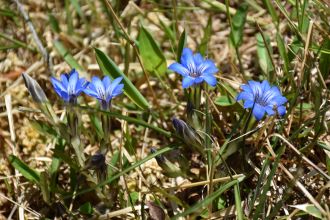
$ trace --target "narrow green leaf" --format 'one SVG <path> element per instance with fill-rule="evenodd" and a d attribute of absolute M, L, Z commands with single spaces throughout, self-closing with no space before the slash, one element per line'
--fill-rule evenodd
<path fill-rule="evenodd" d="M 254 190 L 252 200 L 251 198 L 248 210 L 253 210 L 255 206 L 255 201 L 256 203 L 257 198 L 259 198 L 261 189 L 262 188 L 262 184 L 265 178 L 266 173 L 268 170 L 269 165 L 271 161 L 269 160 L 271 159 L 267 158 L 266 159 L 263 164 L 262 167 L 261 171 L 258 178 L 257 184 Z M 253 212 L 250 212 L 250 216 L 252 213 Z"/>
<path fill-rule="evenodd" d="M 232 26 L 230 34 L 230 38 L 231 42 L 234 47 L 238 47 L 241 45 L 243 38 L 243 34 L 244 26 L 246 21 L 248 5 L 245 3 L 242 4 L 241 3 L 235 14 L 232 18 Z"/>
<path fill-rule="evenodd" d="M 203 200 L 197 203 L 189 208 L 183 212 L 173 217 L 173 219 L 177 219 L 181 217 L 184 217 L 192 213 L 198 212 L 196 213 L 202 212 L 203 208 L 206 208 L 208 204 L 212 202 L 224 192 L 239 182 L 239 180 L 234 180 L 230 182 L 223 185 L 216 191 L 210 195 L 208 196 Z"/>
<path fill-rule="evenodd" d="M 217 98 L 216 99 L 214 102 L 216 104 L 220 106 L 230 106 L 235 104 L 236 102 L 231 99 L 228 95 L 225 95 L 221 96 Z"/>
<path fill-rule="evenodd" d="M 149 73 L 153 73 L 157 74 L 161 76 L 166 73 L 167 67 L 166 59 L 165 57 L 158 45 L 150 33 L 142 26 L 141 25 L 140 32 L 138 38 L 139 45 L 138 43 L 138 45 L 143 64 L 145 68 Z"/>
<path fill-rule="evenodd" d="M 303 211 L 308 214 L 317 218 L 322 219 L 322 213 L 312 204 L 300 204 L 298 205 L 290 205 L 290 206 Z"/>
<path fill-rule="evenodd" d="M 40 178 L 40 186 L 43 198 L 44 201 L 48 204 L 50 204 L 50 196 L 49 181 L 49 177 L 47 173 L 48 172 L 43 171 L 42 173 L 41 171 Z"/>
<path fill-rule="evenodd" d="M 81 142 L 79 137 L 73 137 L 75 138 L 71 139 L 71 145 L 73 148 L 75 152 L 76 156 L 76 158 L 77 158 L 80 165 L 80 167 L 84 167 L 84 163 L 86 160 L 85 155 L 84 157 L 83 147 L 81 146 Z"/>
<path fill-rule="evenodd" d="M 19 48 L 22 46 L 15 44 L 12 44 L 8 45 L 0 45 L 0 51 L 5 50 L 14 49 Z"/>
<path fill-rule="evenodd" d="M 326 157 L 326 166 L 329 176 L 330 174 L 330 152 L 326 150 L 324 150 Z"/>
<path fill-rule="evenodd" d="M 59 149 L 55 148 L 54 151 L 54 156 L 61 159 L 62 160 L 66 163 L 72 168 L 75 170 L 78 170 L 79 168 L 79 167 L 75 161 L 73 160 L 72 159 L 68 154 L 63 151 L 62 151 Z"/>
<path fill-rule="evenodd" d="M 166 34 L 167 38 L 171 40 L 170 41 L 172 42 L 173 45 L 176 39 L 175 38 L 175 34 L 172 29 L 163 22 L 162 19 L 159 18 L 159 20 L 160 24 L 163 29 L 165 34 Z"/>
<path fill-rule="evenodd" d="M 177 62 L 180 62 L 182 52 L 185 46 L 187 37 L 186 31 L 185 30 L 181 33 L 180 38 L 178 43 L 177 54 Z"/>
<path fill-rule="evenodd" d="M 257 206 L 253 216 L 253 220 L 260 219 L 260 215 L 266 203 L 267 197 L 267 193 L 269 190 L 270 186 L 278 167 L 280 160 L 281 157 L 285 150 L 285 146 L 281 146 L 281 147 L 277 153 L 275 160 L 272 165 L 274 165 L 273 166 L 269 174 L 266 178 L 266 182 L 262 189 L 262 192 L 259 198 L 259 203 Z"/>
<path fill-rule="evenodd" d="M 204 57 L 207 51 L 208 45 L 212 32 L 212 16 L 210 16 L 208 20 L 208 22 L 206 28 L 204 30 L 204 34 L 199 47 L 199 51 Z"/>
<path fill-rule="evenodd" d="M 235 201 L 235 205 L 237 213 L 237 219 L 239 220 L 243 220 L 244 218 L 242 207 L 240 192 L 239 183 L 238 183 L 234 185 L 234 191 Z"/>
<path fill-rule="evenodd" d="M 256 37 L 257 41 L 257 46 L 258 62 L 259 60 L 260 67 L 264 73 L 265 73 L 269 80 L 273 79 L 270 76 L 270 72 L 274 70 L 274 68 L 272 64 L 271 58 L 268 53 L 267 48 L 267 46 L 270 51 L 270 54 L 272 54 L 272 52 L 270 44 L 270 40 L 269 36 L 264 33 L 265 41 L 267 42 L 264 42 L 264 40 L 261 34 L 259 32 Z"/>
<path fill-rule="evenodd" d="M 149 108 L 149 104 L 147 101 L 139 91 L 128 78 L 108 56 L 100 50 L 96 48 L 95 47 L 96 58 L 101 70 L 104 74 L 108 75 L 112 78 L 123 77 L 124 89 L 123 88 L 125 95 L 126 95 L 139 107 L 144 110 L 146 110 Z"/>
<path fill-rule="evenodd" d="M 74 68 L 79 71 L 84 71 L 84 69 L 75 59 L 70 53 L 67 49 L 60 41 L 56 40 L 53 41 L 55 47 L 58 52 L 70 66 L 72 68 Z"/>
<path fill-rule="evenodd" d="M 101 140 L 104 135 L 102 127 L 102 124 L 100 118 L 95 114 L 89 114 L 89 115 L 91 122 L 92 126 L 93 124 L 94 130 L 95 132 L 96 130 L 97 137 Z"/>
<path fill-rule="evenodd" d="M 28 49 L 32 51 L 35 51 L 35 49 L 29 45 L 28 45 L 22 41 L 18 40 L 13 38 L 13 36 L 5 34 L 5 33 L 0 32 L 0 38 L 3 38 L 7 40 L 12 42 L 19 47 L 27 48 Z"/>
<path fill-rule="evenodd" d="M 134 191 L 135 192 L 131 192 L 129 196 L 130 196 L 130 202 L 132 202 L 131 206 L 132 204 L 132 206 L 135 205 L 139 198 L 139 193 Z"/>
<path fill-rule="evenodd" d="M 54 127 L 46 122 L 34 119 L 33 118 L 30 122 L 31 126 L 40 133 L 45 135 L 49 135 L 53 137 L 56 137 L 58 135 Z"/>
<path fill-rule="evenodd" d="M 57 20 L 53 14 L 49 13 L 48 16 L 49 23 L 51 28 L 54 31 L 52 32 L 59 33 L 61 32 L 61 30 Z"/>
<path fill-rule="evenodd" d="M 273 24 L 274 22 L 276 26 L 278 26 L 279 20 L 279 18 L 274 7 L 273 6 L 270 0 L 263 0 L 263 3 L 266 7 L 268 11 L 272 18 L 273 22 Z"/>
<path fill-rule="evenodd" d="M 81 213 L 87 215 L 93 214 L 93 208 L 90 202 L 87 202 L 85 203 L 79 207 L 80 214 Z"/>
<path fill-rule="evenodd" d="M 30 181 L 34 182 L 38 184 L 39 184 L 40 180 L 40 174 L 36 171 L 31 168 L 26 164 L 23 162 L 17 157 L 13 155 L 9 155 L 9 161 L 11 165 L 21 173 L 24 177 Z"/>
<path fill-rule="evenodd" d="M 2 16 L 13 17 L 17 17 L 17 14 L 12 10 L 8 8 L 5 9 L 1 8 L 0 11 L 0 15 Z"/>
<path fill-rule="evenodd" d="M 306 14 L 306 11 L 308 7 L 308 1 L 304 0 L 302 4 L 298 4 L 298 6 L 294 8 L 297 10 L 298 14 L 298 27 L 300 32 L 304 34 L 307 34 L 310 22 L 308 14 Z"/>
<path fill-rule="evenodd" d="M 65 3 L 66 20 L 67 28 L 67 32 L 69 35 L 73 34 L 74 30 L 73 24 L 72 13 L 70 9 L 70 0 L 66 0 L 64 1 Z"/>
<path fill-rule="evenodd" d="M 286 74 L 290 74 L 289 71 L 289 60 L 287 50 L 285 46 L 284 41 L 282 37 L 278 31 L 276 34 L 277 47 L 278 45 L 279 52 L 284 64 L 284 71 Z"/>
<path fill-rule="evenodd" d="M 70 0 L 71 2 L 71 3 L 78 14 L 81 18 L 84 18 L 84 15 L 81 9 L 79 2 L 79 0 Z"/>
<path fill-rule="evenodd" d="M 327 79 L 329 75 L 330 67 L 329 62 L 330 64 L 330 54 L 324 53 L 322 53 L 320 57 L 319 65 L 320 71 L 323 77 L 323 79 Z M 330 40 L 329 38 L 325 38 L 323 42 L 323 45 L 322 49 L 329 50 L 330 50 Z"/>
<path fill-rule="evenodd" d="M 62 161 L 60 157 L 56 157 L 55 154 L 53 154 L 52 161 L 48 171 L 50 176 L 50 189 L 52 192 L 56 191 L 57 186 L 57 182 L 58 172 L 61 162 Z M 55 151 L 62 152 L 64 152 L 65 146 L 65 142 L 63 139 L 59 139 L 56 144 L 55 147 Z"/>

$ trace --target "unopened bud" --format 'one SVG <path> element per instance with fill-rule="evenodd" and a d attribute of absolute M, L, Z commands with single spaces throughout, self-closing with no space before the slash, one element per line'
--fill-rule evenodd
<path fill-rule="evenodd" d="M 38 83 L 38 82 L 31 77 L 26 73 L 22 73 L 22 76 L 24 80 L 26 88 L 27 88 L 34 101 L 40 103 L 47 102 L 48 100 L 43 90 Z"/>
<path fill-rule="evenodd" d="M 201 140 L 200 137 L 196 131 L 185 122 L 182 120 L 175 118 L 174 119 L 173 117 L 172 122 L 177 134 L 181 137 L 186 145 L 191 146 L 195 148 L 201 153 L 203 153 L 203 145 Z"/>
<path fill-rule="evenodd" d="M 107 176 L 107 167 L 105 159 L 105 155 L 101 153 L 96 153 L 89 159 L 85 168 L 86 169 L 94 170 L 96 173 L 99 182 L 101 182 L 105 180 Z"/>
<path fill-rule="evenodd" d="M 87 169 L 96 170 L 101 168 L 105 166 L 105 158 L 104 154 L 100 153 L 97 153 L 93 155 L 92 156 L 89 160 L 86 166 Z"/>
<path fill-rule="evenodd" d="M 169 177 L 173 177 L 174 178 L 179 176 L 183 176 L 185 175 L 182 171 L 179 165 L 175 164 L 170 161 L 163 155 L 159 155 L 155 157 L 156 160 L 158 165 L 161 167 L 164 172 L 165 175 Z M 154 153 L 158 151 L 155 148 L 151 148 L 151 153 Z"/>

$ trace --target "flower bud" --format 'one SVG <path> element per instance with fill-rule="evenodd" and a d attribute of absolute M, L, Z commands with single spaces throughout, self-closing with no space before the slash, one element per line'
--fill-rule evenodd
<path fill-rule="evenodd" d="M 101 153 L 97 153 L 93 155 L 92 156 L 89 160 L 86 166 L 86 169 L 96 170 L 101 168 L 105 166 L 105 155 Z"/>
<path fill-rule="evenodd" d="M 107 167 L 105 159 L 105 155 L 101 153 L 96 153 L 89 159 L 85 168 L 86 169 L 94 170 L 96 173 L 99 182 L 101 182 L 105 180 L 107 176 Z"/>
<path fill-rule="evenodd" d="M 43 90 L 38 83 L 38 82 L 31 77 L 26 73 L 22 73 L 22 76 L 24 80 L 26 88 L 27 88 L 34 101 L 39 104 L 40 110 L 46 115 L 49 120 L 56 124 L 58 124 L 59 120 L 55 113 L 46 96 Z"/>
<path fill-rule="evenodd" d="M 175 164 L 170 161 L 163 155 L 159 155 L 155 157 L 156 160 L 158 165 L 161 167 L 164 172 L 164 173 L 166 176 L 174 178 L 179 176 L 183 176 L 185 175 L 182 171 L 179 165 Z M 151 148 L 151 153 L 154 153 L 158 151 L 154 148 Z"/>
<path fill-rule="evenodd" d="M 47 102 L 48 100 L 43 90 L 38 83 L 38 82 L 31 77 L 26 73 L 22 73 L 22 76 L 24 80 L 26 88 L 27 88 L 30 94 L 35 102 L 40 103 Z"/>
<path fill-rule="evenodd" d="M 186 145 L 191 146 L 197 150 L 200 152 L 198 153 L 203 153 L 204 149 L 203 150 L 203 145 L 201 140 L 200 137 L 196 131 L 185 122 L 182 120 L 175 118 L 173 118 L 172 121 L 174 127 L 176 131 L 177 135 L 181 137 Z"/>

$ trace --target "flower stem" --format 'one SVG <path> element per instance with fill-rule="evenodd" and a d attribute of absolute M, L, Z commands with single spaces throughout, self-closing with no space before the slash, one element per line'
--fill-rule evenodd
<path fill-rule="evenodd" d="M 84 154 L 84 150 L 81 144 L 80 138 L 79 135 L 79 129 L 78 131 L 79 125 L 79 119 L 78 114 L 75 109 L 73 105 L 69 104 L 67 107 L 67 113 L 66 111 L 68 124 L 70 131 L 70 143 L 72 147 L 73 148 L 77 159 L 81 167 L 84 167 L 85 158 Z"/>
<path fill-rule="evenodd" d="M 103 136 L 104 143 L 105 144 L 101 145 L 101 152 L 107 154 L 105 153 L 109 151 L 110 150 L 112 154 L 113 152 L 113 150 L 111 144 L 111 139 L 110 135 L 111 129 L 111 119 L 109 115 L 107 114 L 101 114 L 102 128 L 103 128 L 104 138 Z"/>

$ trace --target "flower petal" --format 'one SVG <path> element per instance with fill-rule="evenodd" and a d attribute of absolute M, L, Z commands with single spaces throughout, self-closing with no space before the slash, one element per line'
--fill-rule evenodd
<path fill-rule="evenodd" d="M 181 60 L 181 64 L 186 67 L 189 71 L 190 72 L 195 72 L 196 70 L 196 66 L 194 60 L 193 52 L 188 48 L 184 48 L 182 53 Z"/>
<path fill-rule="evenodd" d="M 279 106 L 284 104 L 288 101 L 287 100 L 284 96 L 277 96 L 273 98 L 273 101 L 275 101 L 277 106 Z"/>
<path fill-rule="evenodd" d="M 252 111 L 253 114 L 258 121 L 262 119 L 265 113 L 265 108 L 257 103 L 256 102 Z"/>
<path fill-rule="evenodd" d="M 121 93 L 119 88 L 118 90 L 117 88 L 118 86 L 121 81 L 122 81 L 123 77 L 119 77 L 115 79 L 114 79 L 110 86 L 108 87 L 106 93 L 108 98 L 108 96 L 110 96 L 112 97 L 117 95 L 114 94 L 115 90 L 117 94 L 118 92 L 117 96 L 118 95 Z"/>
<path fill-rule="evenodd" d="M 273 107 L 272 105 L 269 105 L 265 107 L 265 109 L 268 115 L 270 115 L 270 116 L 275 114 L 275 110 L 274 112 Z"/>
<path fill-rule="evenodd" d="M 106 99 L 105 94 L 106 96 L 106 92 L 103 84 L 99 77 L 94 76 L 93 78 L 92 76 L 92 82 L 91 82 L 95 88 L 95 93 L 96 91 L 98 95 L 97 99 L 98 98 L 102 100 L 105 100 Z"/>
<path fill-rule="evenodd" d="M 198 71 L 202 73 L 203 74 L 214 74 L 219 71 L 218 70 L 218 69 L 213 61 L 208 59 L 209 60 L 205 60 L 202 64 L 198 66 Z"/>
<path fill-rule="evenodd" d="M 262 94 L 261 85 L 260 83 L 252 80 L 249 80 L 248 83 L 250 87 L 251 91 L 252 89 L 253 95 L 254 97 L 258 96 Z"/>
<path fill-rule="evenodd" d="M 202 64 L 204 60 L 201 54 L 200 53 L 196 53 L 194 56 L 194 60 L 195 64 L 197 67 L 201 64 Z"/>
<path fill-rule="evenodd" d="M 249 84 L 244 84 L 240 86 L 241 89 L 246 92 L 251 93 L 252 96 L 253 94 L 253 92 Z"/>
<path fill-rule="evenodd" d="M 245 109 L 250 108 L 252 108 L 254 104 L 254 101 L 252 100 L 246 100 L 244 103 L 244 107 Z"/>
<path fill-rule="evenodd" d="M 213 87 L 215 87 L 217 83 L 217 79 L 212 75 L 204 75 L 203 77 L 206 82 Z"/>
<path fill-rule="evenodd" d="M 286 112 L 286 110 L 285 106 L 281 105 L 283 106 L 278 106 L 277 109 L 278 113 L 280 116 L 284 116 Z"/>
<path fill-rule="evenodd" d="M 91 83 L 88 87 L 83 90 L 85 94 L 87 94 L 89 96 L 96 98 L 98 98 L 98 94 L 95 89 L 95 88 Z"/>
<path fill-rule="evenodd" d="M 272 86 L 269 91 L 270 91 L 276 96 L 277 95 L 281 95 L 281 93 L 278 87 L 276 86 Z"/>
<path fill-rule="evenodd" d="M 77 71 L 74 71 L 73 73 L 72 71 L 69 79 L 68 86 L 67 90 L 69 95 L 75 95 L 76 91 L 75 88 L 76 90 L 77 81 L 78 83 L 79 76 Z"/>
<path fill-rule="evenodd" d="M 241 92 L 237 95 L 236 101 L 237 99 L 237 101 L 244 100 L 249 100 L 253 101 L 254 99 L 253 95 L 252 94 L 252 93 L 247 92 L 243 91 Z"/>
<path fill-rule="evenodd" d="M 203 82 L 204 80 L 205 79 L 201 77 L 198 77 L 194 78 L 194 84 L 199 84 Z"/>
<path fill-rule="evenodd" d="M 104 76 L 102 82 L 105 89 L 106 91 L 109 86 L 110 88 L 111 80 L 109 76 Z"/>
<path fill-rule="evenodd" d="M 183 78 L 182 82 L 182 86 L 183 88 L 187 88 L 194 84 L 194 78 L 190 77 L 191 76 L 187 76 Z"/>
<path fill-rule="evenodd" d="M 268 81 L 267 80 L 263 80 L 261 84 L 261 87 L 262 91 L 266 92 L 267 91 L 271 88 Z"/>
<path fill-rule="evenodd" d="M 183 76 L 185 76 L 189 75 L 189 70 L 184 67 L 184 66 L 179 63 L 174 63 L 172 64 L 167 68 Z"/>
<path fill-rule="evenodd" d="M 77 96 L 87 87 L 89 83 L 87 82 L 85 78 L 80 78 L 78 81 L 77 85 L 76 86 L 76 96 Z"/>
<path fill-rule="evenodd" d="M 114 88 L 114 89 L 112 93 L 112 97 L 118 96 L 119 95 L 123 93 L 124 84 L 120 84 L 118 85 Z"/>
<path fill-rule="evenodd" d="M 61 78 L 62 85 L 66 88 L 68 87 L 68 81 L 69 75 L 67 74 L 61 74 L 60 78 Z"/>
<path fill-rule="evenodd" d="M 63 86 L 62 82 L 53 77 L 51 77 L 51 81 L 55 90 L 56 93 L 61 96 L 61 92 L 67 92 L 66 88 Z"/>

